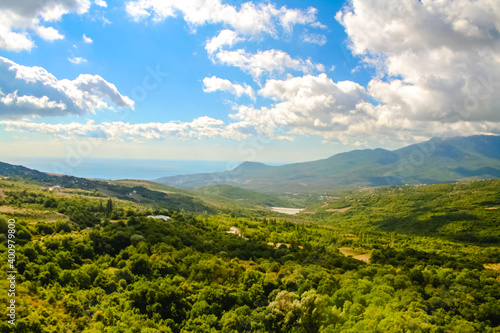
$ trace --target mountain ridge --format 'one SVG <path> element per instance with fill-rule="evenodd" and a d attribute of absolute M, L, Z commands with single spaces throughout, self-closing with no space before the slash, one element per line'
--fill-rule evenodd
<path fill-rule="evenodd" d="M 500 136 L 488 135 L 475 135 L 477 136 L 443 138 L 435 137 L 427 141 L 414 144 L 392 151 L 381 148 L 356 150 L 340 153 L 321 160 L 289 164 L 280 166 L 271 166 L 254 162 L 244 162 L 233 170 L 221 172 L 159 178 L 153 181 L 166 185 L 182 188 L 196 188 L 213 185 L 230 185 L 261 192 L 300 192 L 323 191 L 339 188 L 410 184 L 431 184 L 453 182 L 469 179 L 493 178 L 500 173 Z M 256 163 L 254 168 L 251 163 Z"/>

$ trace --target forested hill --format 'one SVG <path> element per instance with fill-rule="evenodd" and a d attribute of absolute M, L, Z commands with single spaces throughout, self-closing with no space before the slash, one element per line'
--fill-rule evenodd
<path fill-rule="evenodd" d="M 268 166 L 260 164 L 250 164 L 246 162 L 233 170 L 218 173 L 187 175 L 161 178 L 155 181 L 163 184 L 181 188 L 195 188 L 204 186 L 225 184 L 263 192 L 315 192 L 346 188 L 409 184 L 432 184 L 477 179 L 500 178 L 500 136 L 479 135 L 468 137 L 455 137 L 446 139 L 434 138 L 428 141 L 393 151 L 382 149 L 359 150 L 338 154 L 323 160 L 279 166 Z"/>
<path fill-rule="evenodd" d="M 105 200 L 89 191 L 80 189 L 58 191 L 24 181 L 0 178 L 0 253 L 8 253 L 8 219 L 15 219 L 16 307 L 16 326 L 11 328 L 4 315 L 0 325 L 0 332 L 63 332 L 144 332 L 148 333 L 245 332 L 267 333 L 438 332 L 479 332 L 494 333 L 500 331 L 500 253 L 498 244 L 481 245 L 449 241 L 444 239 L 348 227 L 334 220 L 323 222 L 321 215 L 307 214 L 295 216 L 293 224 L 287 217 L 247 217 L 227 214 L 211 215 L 170 210 L 112 197 Z M 478 188 L 468 194 L 457 188 L 457 204 L 466 209 L 478 202 L 466 198 L 472 194 L 493 201 L 485 206 L 496 205 L 494 187 Z M 4 259 L 0 265 L 2 290 L 9 290 L 9 282 L 6 278 L 9 262 Z M 151 213 L 170 216 L 168 221 L 148 218 Z M 437 197 L 446 195 L 449 188 L 434 188 Z M 374 208 L 381 208 L 383 198 L 373 197 Z M 7 292 L 0 295 L 1 304 L 8 304 Z M 418 211 L 418 199 L 406 205 Z M 403 204 L 409 197 L 405 194 L 395 208 Z M 394 210 L 382 212 L 387 216 L 398 213 Z M 399 200 L 397 190 L 389 199 Z M 345 198 L 347 204 L 355 205 L 351 198 Z M 333 199 L 340 205 L 343 198 Z M 476 226 L 482 227 L 479 216 Z"/>
<path fill-rule="evenodd" d="M 341 193 L 334 198 L 309 207 L 301 214 L 321 220 L 340 227 L 356 229 L 361 232 L 374 231 L 395 232 L 400 234 L 439 237 L 445 239 L 463 242 L 491 244 L 500 244 L 500 179 L 493 180 L 475 181 L 461 183 L 426 185 L 408 185 L 374 188 L 368 188 Z"/>
<path fill-rule="evenodd" d="M 202 201 L 174 188 L 164 187 L 160 190 L 156 190 L 150 189 L 144 186 L 132 184 L 125 184 L 118 182 L 95 180 L 65 175 L 54 175 L 45 173 L 22 166 L 7 164 L 0 161 L 0 175 L 7 177 L 12 180 L 19 180 L 28 181 L 34 184 L 55 188 L 78 189 L 91 192 L 94 196 L 108 197 L 111 196 L 133 202 L 152 205 L 168 209 L 184 209 L 194 212 L 202 213 L 203 212 L 214 213 L 217 207 L 205 205 Z"/>

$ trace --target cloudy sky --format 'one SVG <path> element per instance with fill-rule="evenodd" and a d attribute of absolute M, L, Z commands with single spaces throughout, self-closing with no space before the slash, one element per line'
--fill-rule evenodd
<path fill-rule="evenodd" d="M 355 0 L 351 1 L 317 0 L 306 1 L 154 0 L 113 1 L 109 0 L 0 0 L 0 156 L 63 157 L 76 152 L 82 157 L 105 158 L 140 158 L 293 162 L 324 158 L 339 152 L 355 149 L 382 147 L 392 149 L 438 136 L 500 134 L 500 2 L 496 0 L 421 0 Z"/>

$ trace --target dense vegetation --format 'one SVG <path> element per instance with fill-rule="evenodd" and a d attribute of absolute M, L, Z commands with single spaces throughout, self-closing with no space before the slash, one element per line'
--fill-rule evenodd
<path fill-rule="evenodd" d="M 242 209 L 243 214 L 199 213 L 174 208 L 166 209 L 153 201 L 143 202 L 108 196 L 99 191 L 61 188 L 52 190 L 32 183 L 0 179 L 0 249 L 6 254 L 6 219 L 14 217 L 17 221 L 18 316 L 16 329 L 9 327 L 2 312 L 1 332 L 342 332 L 500 332 L 500 273 L 492 269 L 500 262 L 500 250 L 496 233 L 499 229 L 495 209 L 485 209 L 499 206 L 500 187 L 498 181 L 479 182 L 428 187 L 394 187 L 346 194 L 312 208 L 317 213 L 288 217 L 277 214 L 267 216 Z M 471 218 L 474 222 L 467 230 L 477 238 L 464 239 L 454 228 L 463 218 Z M 347 248 L 355 252 L 371 254 L 370 263 L 344 256 L 341 251 Z M 7 290 L 6 264 L 2 261 L 0 285 Z M 146 216 L 162 214 L 172 217 L 170 221 L 154 220 Z M 437 228 L 427 221 L 441 215 Z M 4 303 L 8 297 L 3 293 L 0 297 Z M 444 237 L 447 229 L 452 236 Z"/>
<path fill-rule="evenodd" d="M 373 230 L 402 233 L 409 235 L 434 236 L 457 241 L 490 244 L 500 244 L 500 179 L 462 183 L 429 185 L 425 186 L 413 185 L 373 188 L 343 193 L 335 199 L 317 205 L 308 209 L 309 213 L 314 213 L 315 219 L 321 219 L 326 223 L 353 228 L 357 230 Z"/>

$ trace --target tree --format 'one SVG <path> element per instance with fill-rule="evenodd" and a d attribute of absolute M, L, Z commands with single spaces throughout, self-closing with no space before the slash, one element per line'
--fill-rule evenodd
<path fill-rule="evenodd" d="M 131 267 L 131 272 L 136 275 L 147 275 L 151 273 L 151 265 L 148 256 L 144 254 L 135 257 L 132 262 Z"/>
<path fill-rule="evenodd" d="M 316 293 L 317 292 L 313 289 L 305 292 L 301 295 L 300 310 L 300 322 L 306 331 L 311 333 L 318 332 L 322 324 L 326 318 L 326 302 L 322 296 Z"/>
<path fill-rule="evenodd" d="M 298 319 L 300 315 L 300 303 L 298 300 L 298 295 L 292 292 L 284 291 L 279 292 L 274 301 L 269 304 L 269 308 L 273 314 L 275 314 L 278 319 L 282 323 L 287 326 L 292 326 Z"/>
<path fill-rule="evenodd" d="M 106 209 L 106 215 L 108 218 L 111 214 L 113 210 L 113 203 L 111 198 L 109 198 L 107 202 Z"/>
<path fill-rule="evenodd" d="M 0 216 L 0 232 L 1 234 L 5 234 L 6 233 L 8 229 L 7 218 L 5 216 L 1 215 Z"/>

